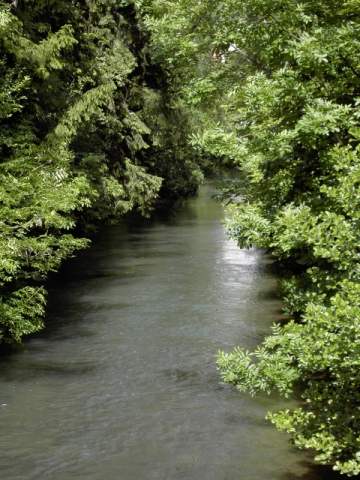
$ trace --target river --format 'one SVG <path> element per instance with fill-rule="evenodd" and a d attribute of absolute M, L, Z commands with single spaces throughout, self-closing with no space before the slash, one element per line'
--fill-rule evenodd
<path fill-rule="evenodd" d="M 322 480 L 330 478 L 329 473 L 312 465 L 308 457 L 290 446 L 286 435 L 278 433 L 264 419 L 265 411 L 278 405 L 278 400 L 271 398 L 252 398 L 221 384 L 215 365 L 215 354 L 220 349 L 230 350 L 236 343 L 251 348 L 261 340 L 280 313 L 280 303 L 276 296 L 276 281 L 268 259 L 259 251 L 242 251 L 226 237 L 222 224 L 223 210 L 211 197 L 211 187 L 204 186 L 198 198 L 188 200 L 176 215 L 149 222 L 108 227 L 98 237 L 92 248 L 69 263 L 51 288 L 47 328 L 43 333 L 27 340 L 21 350 L 0 360 L 0 471 L 2 480 Z"/>

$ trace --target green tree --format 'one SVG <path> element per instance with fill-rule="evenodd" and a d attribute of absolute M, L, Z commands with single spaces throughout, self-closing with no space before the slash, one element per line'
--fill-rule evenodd
<path fill-rule="evenodd" d="M 186 118 L 174 104 L 165 107 L 168 96 L 166 82 L 161 82 L 162 70 L 152 59 L 148 47 L 148 35 L 132 1 L 107 0 L 80 2 L 26 0 L 17 2 L 0 1 L 0 120 L 1 124 L 0 135 L 0 341 L 20 341 L 23 336 L 41 329 L 46 301 L 46 280 L 49 273 L 57 270 L 64 260 L 90 242 L 79 234 L 86 225 L 115 220 L 132 210 L 147 216 L 160 198 L 167 194 L 175 197 L 193 192 L 199 182 L 199 169 L 188 148 L 177 149 L 175 118 L 186 124 Z M 153 115 L 164 117 L 161 123 L 153 120 Z"/>

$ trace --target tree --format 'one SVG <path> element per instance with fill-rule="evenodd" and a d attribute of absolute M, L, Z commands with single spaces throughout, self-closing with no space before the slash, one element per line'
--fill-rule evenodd
<path fill-rule="evenodd" d="M 0 43 L 1 47 L 0 114 L 1 129 L 0 198 L 0 341 L 20 341 L 23 335 L 32 333 L 42 328 L 46 299 L 46 280 L 50 272 L 56 271 L 64 260 L 90 243 L 80 232 L 99 222 L 114 221 L 133 210 L 147 217 L 159 198 L 167 194 L 175 197 L 195 191 L 199 180 L 199 167 L 189 154 L 189 148 L 175 149 L 178 141 L 172 119 L 177 115 L 185 125 L 187 119 L 175 105 L 164 106 L 168 94 L 166 83 L 156 79 L 162 75 L 161 66 L 154 63 L 148 51 L 148 35 L 131 1 L 108 0 L 80 2 L 30 0 L 16 3 L 0 1 Z M 160 123 L 153 120 L 153 113 L 165 119 Z M 167 167 L 171 158 L 172 168 Z"/>

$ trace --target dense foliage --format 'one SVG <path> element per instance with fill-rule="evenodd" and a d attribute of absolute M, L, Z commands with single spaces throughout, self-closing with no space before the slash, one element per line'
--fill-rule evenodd
<path fill-rule="evenodd" d="M 314 449 L 318 463 L 333 465 L 335 469 L 350 476 L 360 473 L 360 325 L 359 280 L 360 84 L 360 3 L 356 0 L 335 1 L 329 0 L 226 0 L 220 1 L 156 0 L 141 3 L 147 10 L 147 24 L 152 31 L 154 52 L 173 78 L 172 89 L 198 121 L 192 136 L 192 145 L 211 156 L 215 156 L 240 171 L 241 181 L 234 180 L 226 188 L 224 196 L 231 204 L 228 210 L 228 231 L 241 247 L 257 246 L 268 250 L 283 267 L 282 291 L 288 322 L 274 326 L 272 333 L 255 352 L 246 352 L 239 348 L 230 353 L 220 353 L 218 363 L 224 380 L 252 393 L 278 391 L 286 397 L 300 390 L 301 400 L 297 408 L 269 414 L 270 418 L 279 429 L 289 432 L 299 447 Z"/>
<path fill-rule="evenodd" d="M 45 281 L 49 273 L 58 269 L 62 261 L 87 245 L 89 241 L 77 233 L 85 227 L 100 221 L 110 221 L 132 210 L 147 216 L 159 197 L 173 198 L 193 192 L 199 181 L 199 169 L 191 158 L 189 148 L 182 140 L 188 119 L 183 111 L 171 101 L 162 68 L 152 60 L 148 46 L 148 36 L 138 16 L 133 2 L 125 0 L 103 0 L 79 2 L 56 0 L 21 0 L 12 2 L 0 1 L 0 150 L 1 154 L 0 171 L 0 341 L 20 341 L 22 336 L 41 329 L 46 298 Z"/>

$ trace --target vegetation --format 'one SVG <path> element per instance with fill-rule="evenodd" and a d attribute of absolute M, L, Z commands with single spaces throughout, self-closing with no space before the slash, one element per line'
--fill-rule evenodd
<path fill-rule="evenodd" d="M 319 463 L 333 465 L 335 469 L 350 476 L 360 473 L 360 373 L 359 200 L 360 163 L 359 158 L 360 38 L 359 5 L 358 1 L 226 0 L 222 1 L 157 0 L 140 4 L 147 11 L 146 22 L 152 32 L 154 57 L 166 67 L 172 80 L 173 95 L 186 105 L 196 122 L 192 127 L 192 146 L 210 157 L 216 157 L 241 173 L 241 181 L 234 181 L 227 185 L 223 195 L 229 204 L 227 226 L 230 235 L 244 248 L 255 246 L 269 250 L 283 268 L 282 288 L 288 321 L 282 325 L 275 325 L 272 334 L 253 352 L 246 352 L 239 348 L 230 353 L 219 353 L 218 363 L 223 379 L 251 393 L 277 391 L 285 397 L 300 391 L 301 399 L 298 408 L 269 414 L 269 418 L 280 429 L 289 432 L 297 446 L 314 450 Z"/>
<path fill-rule="evenodd" d="M 0 1 L 0 123 L 0 182 L 0 342 L 20 341 L 23 336 L 41 329 L 46 299 L 45 282 L 49 272 L 56 271 L 64 260 L 90 243 L 78 233 L 100 221 L 112 221 L 132 210 L 147 216 L 159 198 L 190 194 L 195 190 L 201 175 L 187 145 L 179 141 L 188 121 L 185 113 L 171 101 L 161 67 L 152 61 L 148 46 L 148 37 L 131 1 L 107 0 L 81 2 L 20 0 L 12 2 Z"/>

